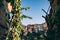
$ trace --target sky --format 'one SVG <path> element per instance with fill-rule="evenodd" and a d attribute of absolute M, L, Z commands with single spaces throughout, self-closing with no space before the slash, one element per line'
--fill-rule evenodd
<path fill-rule="evenodd" d="M 24 18 L 22 21 L 23 26 L 24 25 L 33 24 L 41 24 L 45 22 L 45 20 L 42 16 L 42 15 L 45 16 L 47 15 L 42 11 L 43 8 L 46 12 L 48 9 L 49 5 L 49 1 L 47 0 L 22 0 L 22 8 L 25 7 L 23 8 L 28 7 L 30 7 L 30 10 L 26 11 L 27 10 L 23 10 L 23 13 L 28 16 L 32 17 L 32 19 Z"/>

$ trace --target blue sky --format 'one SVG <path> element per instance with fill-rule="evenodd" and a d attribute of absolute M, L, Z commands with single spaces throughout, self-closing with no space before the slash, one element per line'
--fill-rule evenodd
<path fill-rule="evenodd" d="M 25 19 L 25 17 L 22 21 L 22 22 L 24 25 L 33 24 L 40 24 L 45 22 L 45 19 L 43 18 L 42 17 L 43 14 L 45 16 L 46 15 L 42 10 L 42 8 L 46 10 L 47 12 L 49 5 L 49 1 L 47 0 L 22 0 L 22 7 L 30 7 L 30 10 L 27 11 L 23 10 L 23 13 L 28 16 L 32 17 L 32 19 L 27 19 L 29 18 Z"/>

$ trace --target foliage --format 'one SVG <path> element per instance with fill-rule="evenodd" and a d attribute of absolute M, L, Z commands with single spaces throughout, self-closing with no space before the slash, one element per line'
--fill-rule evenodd
<path fill-rule="evenodd" d="M 12 0 L 13 5 L 12 3 L 13 7 L 13 15 L 12 24 L 10 28 L 10 32 L 8 38 L 8 40 L 20 40 L 20 32 L 22 28 L 21 26 L 22 24 L 20 17 L 21 12 L 20 14 L 21 10 L 20 12 L 21 6 L 20 2 L 21 4 L 21 0 Z"/>
<path fill-rule="evenodd" d="M 12 3 L 13 8 L 12 12 L 13 16 L 12 21 L 12 25 L 10 25 L 10 30 L 7 40 L 20 40 L 20 36 L 21 30 L 23 30 L 22 24 L 21 20 L 24 18 L 30 18 L 30 19 L 32 18 L 23 14 L 23 16 L 21 10 L 22 12 L 21 8 L 22 10 L 21 5 L 21 0 L 10 0 L 12 1 L 8 1 Z M 25 8 L 23 9 L 28 10 L 30 8 Z"/>

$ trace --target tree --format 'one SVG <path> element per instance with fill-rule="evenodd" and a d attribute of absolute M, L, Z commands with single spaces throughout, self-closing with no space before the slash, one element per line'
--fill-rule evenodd
<path fill-rule="evenodd" d="M 6 1 L 4 0 L 0 0 L 0 40 L 6 40 L 6 36 L 8 35 L 9 29 L 9 23 L 7 15 L 7 11 L 6 6 L 7 8 L 6 3 Z"/>
<path fill-rule="evenodd" d="M 59 22 L 60 18 L 60 13 L 59 15 L 60 11 L 60 0 L 48 0 L 50 3 L 51 8 L 49 14 L 45 16 L 47 17 L 42 16 L 45 18 L 45 19 L 47 23 L 48 29 L 47 35 L 48 39 L 49 40 L 60 40 L 60 35 L 59 37 L 60 33 L 60 30 L 59 32 L 60 26 L 59 28 L 60 24 L 60 20 Z M 55 5 L 55 6 L 54 7 L 54 5 Z M 46 13 L 46 12 L 45 11 L 45 13 Z"/>
<path fill-rule="evenodd" d="M 12 0 L 10 1 L 12 4 L 13 8 L 12 12 L 13 16 L 12 21 L 12 25 L 10 25 L 10 30 L 7 40 L 20 40 L 20 36 L 21 30 L 23 30 L 22 24 L 21 20 L 24 18 L 30 18 L 30 19 L 32 18 L 21 13 L 22 10 L 21 5 L 21 0 Z M 26 10 L 30 8 L 22 8 Z"/>

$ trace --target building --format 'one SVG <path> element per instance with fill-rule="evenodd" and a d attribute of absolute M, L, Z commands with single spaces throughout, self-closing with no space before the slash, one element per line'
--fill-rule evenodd
<path fill-rule="evenodd" d="M 43 30 L 42 25 L 43 24 L 30 24 L 26 26 L 29 28 L 27 29 L 39 29 L 37 30 L 42 31 Z"/>
<path fill-rule="evenodd" d="M 22 26 L 25 33 L 27 30 L 27 26 L 23 25 Z"/>
<path fill-rule="evenodd" d="M 34 24 L 34 28 L 36 28 L 40 31 L 42 31 L 43 30 L 42 25 L 43 24 Z"/>
<path fill-rule="evenodd" d="M 42 27 L 47 27 L 47 23 L 45 22 L 46 23 L 42 23 Z"/>
<path fill-rule="evenodd" d="M 45 22 L 46 23 L 38 24 L 30 24 L 26 26 L 24 24 L 23 27 L 24 31 L 32 31 L 34 29 L 35 30 L 36 29 L 40 31 L 43 31 L 43 27 L 47 27 L 47 23 Z"/>

